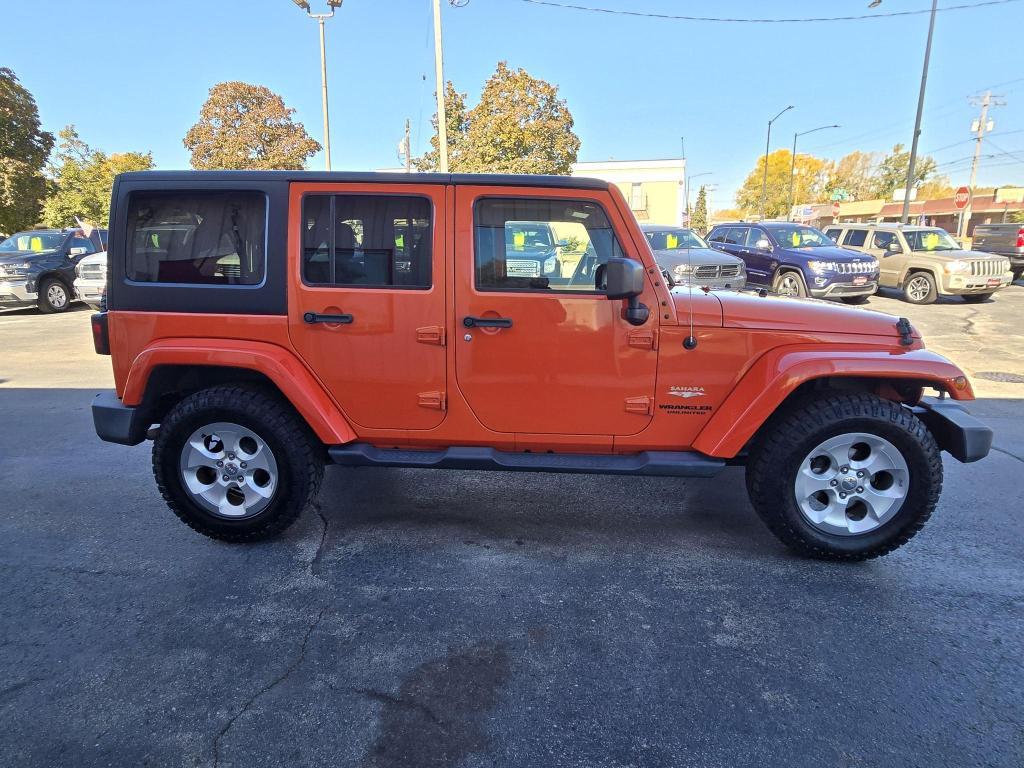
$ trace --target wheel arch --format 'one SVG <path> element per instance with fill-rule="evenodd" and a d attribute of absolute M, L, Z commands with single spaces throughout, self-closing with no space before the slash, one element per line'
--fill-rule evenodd
<path fill-rule="evenodd" d="M 723 401 L 693 442 L 694 449 L 711 456 L 729 459 L 737 457 L 762 429 L 770 429 L 772 417 L 783 411 L 787 405 L 816 390 L 839 390 L 871 392 L 885 398 L 910 405 L 918 401 L 924 388 L 935 388 L 957 400 L 971 400 L 974 396 L 969 383 L 961 370 L 940 356 L 921 348 L 894 356 L 890 349 L 856 350 L 841 347 L 829 348 L 808 345 L 782 348 L 768 352 L 757 361 Z"/>
<path fill-rule="evenodd" d="M 230 349 L 183 339 L 159 341 L 142 351 L 135 359 L 130 369 L 122 398 L 123 404 L 142 408 L 151 423 L 158 423 L 170 407 L 192 392 L 221 384 L 242 383 L 272 390 L 295 411 L 324 444 L 343 444 L 357 439 L 354 430 L 320 383 L 288 350 L 264 342 L 234 341 Z"/>

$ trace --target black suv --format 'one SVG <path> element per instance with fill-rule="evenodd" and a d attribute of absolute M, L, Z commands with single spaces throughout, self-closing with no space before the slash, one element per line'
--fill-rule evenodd
<path fill-rule="evenodd" d="M 0 242 L 0 309 L 38 305 L 43 313 L 63 312 L 68 308 L 74 296 L 75 267 L 84 256 L 106 249 L 107 230 L 94 229 L 88 235 L 81 229 L 37 229 L 17 233 Z"/>

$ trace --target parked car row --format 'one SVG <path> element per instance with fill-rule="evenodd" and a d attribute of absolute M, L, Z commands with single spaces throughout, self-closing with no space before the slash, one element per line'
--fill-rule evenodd
<path fill-rule="evenodd" d="M 959 296 L 971 304 L 984 301 L 1024 273 L 1024 227 L 1017 225 L 978 225 L 974 242 L 996 252 L 963 249 L 949 234 L 940 228 L 891 224 L 835 224 L 822 231 L 802 224 L 769 221 L 722 223 L 713 227 L 705 241 L 688 228 L 648 224 L 641 226 L 667 281 L 673 285 L 687 285 L 709 289 L 759 287 L 781 294 L 801 297 L 836 298 L 850 304 L 862 304 L 881 287 L 899 290 L 908 303 L 932 304 L 940 295 Z"/>
<path fill-rule="evenodd" d="M 106 230 L 94 229 L 89 232 L 79 228 L 64 229 L 38 229 L 19 232 L 0 242 L 0 309 L 38 306 L 43 313 L 54 313 L 66 311 L 74 299 L 79 298 L 96 305 L 100 303 L 105 286 Z M 78 269 L 87 258 L 90 264 L 102 263 L 102 284 L 98 293 L 93 279 L 88 293 L 76 294 Z"/>

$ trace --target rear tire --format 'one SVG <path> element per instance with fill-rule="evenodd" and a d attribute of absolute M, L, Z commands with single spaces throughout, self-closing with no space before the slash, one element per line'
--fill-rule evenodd
<path fill-rule="evenodd" d="M 923 305 L 934 303 L 938 297 L 938 292 L 934 277 L 929 272 L 916 272 L 908 275 L 903 287 L 903 293 L 905 300 L 912 304 Z"/>
<path fill-rule="evenodd" d="M 1012 268 L 1012 281 L 1015 282 L 1021 280 L 1022 277 L 1024 277 L 1024 267 L 1020 268 Z"/>
<path fill-rule="evenodd" d="M 988 293 L 972 294 L 965 294 L 961 296 L 965 303 L 974 304 L 985 302 L 993 296 L 993 291 Z"/>
<path fill-rule="evenodd" d="M 823 393 L 798 401 L 772 418 L 751 449 L 746 476 L 750 502 L 772 532 L 786 545 L 802 555 L 828 560 L 857 561 L 885 555 L 906 543 L 918 532 L 933 512 L 941 490 L 943 471 L 939 448 L 927 428 L 908 408 L 870 394 Z"/>
<path fill-rule="evenodd" d="M 322 445 L 286 402 L 263 390 L 231 385 L 204 389 L 183 399 L 164 417 L 154 441 L 152 463 L 157 485 L 168 506 L 184 523 L 208 537 L 231 542 L 248 542 L 275 536 L 290 526 L 317 495 L 323 477 L 324 453 Z"/>

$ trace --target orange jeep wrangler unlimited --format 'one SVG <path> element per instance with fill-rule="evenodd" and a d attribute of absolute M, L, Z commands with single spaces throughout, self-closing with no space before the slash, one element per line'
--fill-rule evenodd
<path fill-rule="evenodd" d="M 942 483 L 941 449 L 968 463 L 988 454 L 992 433 L 954 402 L 974 399 L 962 370 L 928 350 L 907 320 L 821 302 L 750 293 L 672 290 L 665 284 L 646 239 L 617 188 L 601 180 L 536 176 L 277 172 L 144 172 L 119 175 L 113 190 L 106 311 L 91 319 L 97 352 L 112 355 L 116 391 L 98 395 L 92 407 L 100 438 L 131 446 L 152 438 L 155 482 L 174 513 L 203 535 L 244 542 L 280 533 L 317 495 L 325 464 L 710 477 L 729 465 L 744 465 L 751 502 L 773 533 L 799 553 L 850 561 L 882 555 L 910 540 L 934 510 Z"/>

